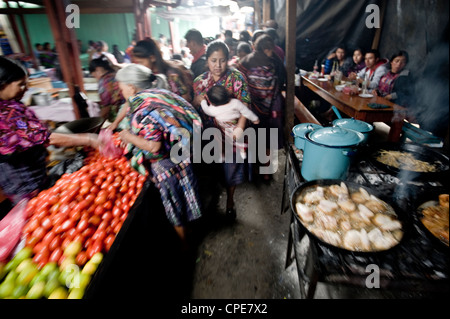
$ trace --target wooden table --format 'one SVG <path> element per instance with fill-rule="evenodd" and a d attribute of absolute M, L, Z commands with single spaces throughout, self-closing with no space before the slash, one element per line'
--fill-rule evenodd
<path fill-rule="evenodd" d="M 400 139 L 404 120 L 406 116 L 406 109 L 403 107 L 381 97 L 375 96 L 371 98 L 363 98 L 357 95 L 351 96 L 336 90 L 330 80 L 325 82 L 314 79 L 310 79 L 305 76 L 301 76 L 301 85 L 304 85 L 316 94 L 331 104 L 335 106 L 343 113 L 350 117 L 370 123 L 377 122 L 383 122 L 390 126 L 388 140 L 392 142 L 398 142 Z M 383 104 L 389 106 L 389 108 L 379 109 L 375 109 L 368 107 L 369 103 Z"/>

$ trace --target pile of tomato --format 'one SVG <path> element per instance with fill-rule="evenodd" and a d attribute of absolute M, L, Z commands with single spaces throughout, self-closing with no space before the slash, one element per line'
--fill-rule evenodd
<path fill-rule="evenodd" d="M 129 211 L 143 187 L 146 177 L 141 175 L 131 168 L 125 158 L 107 158 L 96 152 L 91 154 L 86 158 L 85 165 L 79 170 L 71 174 L 65 174 L 50 188 L 41 192 L 29 201 L 27 206 L 28 220 L 23 231 L 25 235 L 25 245 L 31 247 L 34 255 L 33 260 L 40 268 L 48 262 L 57 262 L 60 266 L 65 258 L 63 252 L 70 243 L 77 241 L 81 243 L 82 249 L 76 256 L 75 260 L 78 266 L 82 266 L 95 254 L 99 252 L 106 253 L 110 248 L 128 215 Z"/>

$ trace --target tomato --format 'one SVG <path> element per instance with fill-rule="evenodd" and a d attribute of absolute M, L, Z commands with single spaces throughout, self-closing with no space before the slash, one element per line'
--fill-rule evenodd
<path fill-rule="evenodd" d="M 114 233 L 116 234 L 119 233 L 120 230 L 123 224 L 123 220 L 122 220 L 114 227 L 113 232 Z"/>
<path fill-rule="evenodd" d="M 76 228 L 73 227 L 71 228 L 66 231 L 65 232 L 65 236 L 66 236 L 72 239 L 75 235 L 77 232 Z"/>
<path fill-rule="evenodd" d="M 88 257 L 86 251 L 80 251 L 77 255 L 75 261 L 76 259 L 76 264 L 81 267 L 82 266 L 83 266 L 87 263 L 88 259 Z"/>
<path fill-rule="evenodd" d="M 62 224 L 66 219 L 67 221 L 67 216 L 66 214 L 58 213 L 59 214 L 55 214 L 55 215 L 52 219 L 52 223 L 55 227 Z"/>
<path fill-rule="evenodd" d="M 100 189 L 105 190 L 107 190 L 110 185 L 110 183 L 106 180 L 101 184 Z"/>
<path fill-rule="evenodd" d="M 103 215 L 103 210 L 102 213 L 98 215 L 97 214 L 92 216 L 88 219 L 88 223 L 94 225 L 94 226 L 98 226 L 99 225 L 101 221 L 101 217 L 99 217 Z M 102 208 L 101 206 L 100 208 Z"/>
<path fill-rule="evenodd" d="M 107 211 L 111 211 L 113 207 L 113 202 L 109 200 L 110 201 L 106 201 L 103 205 L 103 206 L 106 212 Z"/>
<path fill-rule="evenodd" d="M 90 194 L 85 197 L 85 201 L 88 207 L 93 201 L 94 201 L 96 196 L 95 195 L 90 193 Z"/>
<path fill-rule="evenodd" d="M 122 209 L 118 206 L 114 206 L 112 210 L 112 214 L 114 218 L 119 217 L 120 217 L 122 213 Z"/>
<path fill-rule="evenodd" d="M 37 241 L 41 241 L 43 237 L 44 237 L 47 232 L 44 228 L 40 227 L 36 228 L 38 229 L 35 229 L 31 235 L 31 237 L 34 237 L 38 239 Z"/>
<path fill-rule="evenodd" d="M 57 213 L 61 205 L 58 201 L 58 203 L 55 203 L 51 208 L 50 206 L 49 213 L 51 215 L 52 215 L 56 213 L 56 211 Z"/>
<path fill-rule="evenodd" d="M 84 184 L 80 189 L 79 194 L 83 196 L 88 194 L 90 191 L 93 185 L 90 181 L 89 183 Z"/>
<path fill-rule="evenodd" d="M 136 180 L 132 179 L 133 180 L 130 180 L 128 184 L 129 188 L 134 189 L 136 186 L 136 182 L 137 184 Z"/>
<path fill-rule="evenodd" d="M 106 229 L 109 225 L 109 221 L 107 220 L 102 220 L 100 224 L 98 225 L 97 230 L 98 231 L 102 231 L 106 230 Z"/>
<path fill-rule="evenodd" d="M 39 220 L 36 218 L 32 219 L 30 219 L 28 223 L 24 226 L 23 231 L 25 233 L 31 233 L 40 226 Z"/>
<path fill-rule="evenodd" d="M 122 208 L 123 212 L 128 213 L 129 209 L 130 211 L 130 207 L 129 203 L 126 203 L 121 205 L 121 210 Z"/>
<path fill-rule="evenodd" d="M 107 236 L 104 240 L 105 251 L 106 250 L 108 252 L 112 245 L 115 239 L 115 234 L 111 234 Z"/>
<path fill-rule="evenodd" d="M 124 204 L 128 204 L 130 200 L 130 196 L 128 193 L 124 195 L 121 199 L 121 203 Z"/>
<path fill-rule="evenodd" d="M 70 221 L 71 220 L 75 222 L 78 222 L 76 221 L 80 220 L 81 216 L 81 210 L 77 209 L 77 207 L 75 207 L 69 214 Z"/>
<path fill-rule="evenodd" d="M 107 200 L 107 196 L 106 192 L 101 194 L 101 193 L 100 191 L 98 195 L 97 193 L 97 196 L 94 201 L 94 204 L 99 205 L 103 205 Z"/>
<path fill-rule="evenodd" d="M 77 232 L 81 233 L 88 228 L 89 224 L 88 220 L 84 219 L 81 219 L 78 223 L 76 227 Z"/>
<path fill-rule="evenodd" d="M 46 247 L 46 243 L 45 245 L 42 241 L 37 243 L 36 244 L 32 249 L 33 254 L 37 254 L 39 252 L 44 248 Z"/>
<path fill-rule="evenodd" d="M 97 253 L 101 252 L 103 247 L 103 240 L 95 240 L 93 244 L 88 248 L 86 252 L 89 259 L 90 259 Z"/>
<path fill-rule="evenodd" d="M 48 251 L 45 253 L 40 253 L 36 254 L 33 258 L 34 263 L 38 264 L 38 266 L 42 266 L 41 267 L 47 263 L 48 263 L 49 258 L 49 254 Z"/>
<path fill-rule="evenodd" d="M 51 254 L 48 261 L 51 262 L 58 262 L 61 258 L 63 254 L 63 250 L 59 247 L 57 247 Z"/>
<path fill-rule="evenodd" d="M 52 231 L 50 231 L 46 233 L 41 242 L 47 245 L 51 243 L 50 242 L 54 239 L 56 234 Z"/>
<path fill-rule="evenodd" d="M 71 238 L 67 237 L 65 238 L 64 238 L 61 244 L 61 246 L 60 246 L 63 251 L 65 250 L 68 245 L 72 242 Z"/>
<path fill-rule="evenodd" d="M 90 194 L 93 194 L 94 196 L 98 193 L 100 189 L 99 186 L 95 185 L 93 186 L 92 186 L 90 190 Z"/>
<path fill-rule="evenodd" d="M 120 175 L 116 177 L 113 182 L 112 185 L 117 188 L 118 187 L 121 185 L 122 181 L 122 177 Z"/>
<path fill-rule="evenodd" d="M 127 193 L 128 191 L 128 185 L 124 183 L 124 184 L 121 185 L 119 191 L 121 193 Z"/>
<path fill-rule="evenodd" d="M 74 227 L 75 223 L 75 221 L 70 219 L 69 220 L 65 220 L 61 225 L 62 232 L 63 231 L 67 231 Z"/>
<path fill-rule="evenodd" d="M 112 213 L 108 211 L 109 212 L 105 212 L 102 216 L 102 220 L 108 222 L 113 219 Z"/>
<path fill-rule="evenodd" d="M 61 243 L 61 239 L 60 236 L 56 235 L 55 236 L 52 240 L 48 245 L 50 251 L 54 251 L 57 247 L 59 247 Z"/>
<path fill-rule="evenodd" d="M 100 205 L 99 205 L 95 207 L 94 214 L 98 216 L 104 215 L 103 214 L 105 211 L 104 207 Z"/>
<path fill-rule="evenodd" d="M 88 228 L 84 230 L 81 234 L 83 237 L 83 238 L 87 238 L 88 239 L 95 233 L 96 229 L 97 228 L 92 227 L 88 227 Z"/>

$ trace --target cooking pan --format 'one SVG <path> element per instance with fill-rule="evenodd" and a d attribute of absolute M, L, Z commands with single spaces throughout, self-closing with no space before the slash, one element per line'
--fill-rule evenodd
<path fill-rule="evenodd" d="M 65 133 L 69 134 L 78 133 L 98 133 L 100 130 L 105 120 L 104 118 L 100 117 L 92 117 L 90 118 L 83 118 L 72 121 L 64 124 L 55 129 L 54 132 L 59 133 Z"/>
<path fill-rule="evenodd" d="M 396 204 L 392 202 L 384 195 L 374 190 L 361 185 L 361 184 L 335 179 L 324 179 L 322 180 L 314 180 L 299 185 L 292 193 L 290 199 L 291 209 L 301 228 L 307 233 L 310 239 L 315 241 L 335 252 L 365 256 L 378 255 L 393 251 L 402 242 L 407 238 L 411 224 L 407 216 Z M 397 215 L 398 220 L 402 223 L 403 236 L 397 244 L 385 250 L 363 251 L 350 250 L 344 247 L 336 246 L 329 243 L 320 238 L 311 232 L 299 216 L 298 216 L 296 208 L 296 203 L 299 196 L 308 188 L 316 186 L 321 186 L 340 185 L 342 181 L 345 183 L 349 191 L 355 191 L 361 188 L 365 189 L 369 194 L 373 195 L 382 200 L 392 207 Z"/>
<path fill-rule="evenodd" d="M 422 222 L 423 212 L 422 214 L 423 209 L 429 206 L 439 206 L 439 198 L 438 198 L 440 194 L 448 194 L 448 189 L 439 188 L 424 193 L 419 195 L 417 200 L 415 201 L 413 211 L 414 209 L 415 222 L 418 226 L 425 234 L 435 246 L 441 248 L 439 249 L 444 249 L 449 250 L 449 245 L 442 239 L 434 235 Z"/>
<path fill-rule="evenodd" d="M 417 180 L 421 179 L 426 180 L 448 180 L 449 164 L 449 158 L 443 154 L 436 151 L 431 148 L 419 144 L 411 143 L 405 143 L 401 144 L 395 143 L 385 143 L 376 145 L 368 151 L 368 157 L 373 164 L 382 170 L 403 180 Z M 420 160 L 435 165 L 437 171 L 431 172 L 420 172 L 408 170 L 385 164 L 379 161 L 377 158 L 382 150 L 407 152 L 413 155 L 415 159 Z"/>

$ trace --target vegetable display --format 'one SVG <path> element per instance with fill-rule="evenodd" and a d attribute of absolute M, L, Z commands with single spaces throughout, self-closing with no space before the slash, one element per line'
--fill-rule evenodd
<path fill-rule="evenodd" d="M 99 257 L 108 252 L 128 215 L 129 211 L 143 188 L 146 177 L 134 171 L 125 158 L 109 158 L 102 155 L 97 151 L 92 151 L 85 160 L 85 165 L 74 173 L 62 175 L 60 179 L 50 188 L 40 192 L 37 196 L 29 200 L 26 209 L 28 219 L 23 229 L 23 234 L 25 241 L 25 247 L 5 266 L 0 265 L 0 283 L 0 298 L 21 298 L 34 297 L 50 297 L 51 293 L 44 293 L 46 283 L 41 283 L 35 288 L 36 283 L 30 284 L 47 267 L 58 269 L 59 273 L 63 275 L 65 269 L 72 267 L 80 270 L 80 279 L 85 287 L 98 266 Z M 67 284 L 52 297 L 82 297 L 84 291 L 72 292 Z M 21 268 L 30 268 L 29 274 L 21 275 L 27 279 L 23 282 L 17 280 L 24 270 L 18 267 L 25 259 L 28 263 Z M 22 286 L 20 292 L 12 292 L 17 286 Z M 24 257 L 16 257 L 23 251 Z M 60 286 L 64 280 L 59 279 Z M 17 264 L 11 265 L 12 260 Z"/>

